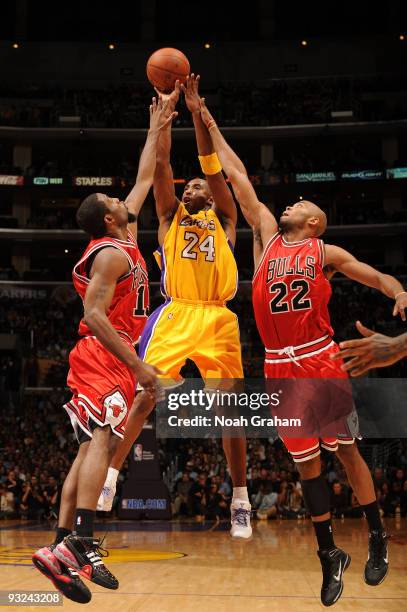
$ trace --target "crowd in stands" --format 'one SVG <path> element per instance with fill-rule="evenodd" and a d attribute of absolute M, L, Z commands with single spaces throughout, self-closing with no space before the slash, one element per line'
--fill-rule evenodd
<path fill-rule="evenodd" d="M 197 520 L 221 518 L 228 518 L 232 492 L 232 486 L 220 440 L 195 440 L 181 441 L 167 440 L 161 444 L 161 456 L 163 469 L 176 458 L 178 469 L 172 491 L 174 516 L 193 517 Z M 281 442 L 270 439 L 248 439 L 247 464 L 247 477 L 249 497 L 255 517 L 261 520 L 280 518 L 299 518 L 306 515 L 299 476 L 295 466 Z M 395 516 L 398 511 L 403 516 L 407 516 L 407 449 L 405 442 L 399 444 L 387 468 L 376 467 L 372 473 L 378 498 L 384 517 Z M 331 510 L 335 517 L 362 517 L 362 511 L 348 481 L 342 466 L 333 454 L 324 451 L 322 456 L 323 470 L 330 486 Z"/>
<path fill-rule="evenodd" d="M 1 410 L 0 419 L 0 516 L 25 518 L 37 520 L 44 518 L 56 518 L 58 510 L 62 485 L 76 453 L 76 447 L 69 429 L 69 420 L 61 407 L 65 397 L 61 392 L 55 391 L 45 396 L 25 396 L 23 409 L 17 410 L 11 407 L 7 410 Z"/>
<path fill-rule="evenodd" d="M 0 413 L 0 518 L 17 518 L 54 521 L 58 514 L 62 485 L 76 452 L 77 446 L 68 417 L 62 407 L 67 396 L 64 392 L 55 390 L 47 394 L 29 395 L 24 398 L 24 409 L 19 411 L 11 409 Z M 232 485 L 221 443 L 218 439 L 180 440 L 169 439 L 160 441 L 159 452 L 161 468 L 164 473 L 170 465 L 175 470 L 171 489 L 173 517 L 190 517 L 198 521 L 228 518 L 232 491 Z M 248 490 L 255 518 L 262 520 L 278 518 L 289 519 L 306 516 L 298 472 L 281 442 L 271 439 L 248 439 L 247 466 Z M 380 506 L 384 517 L 407 516 L 407 441 L 399 441 L 392 453 L 385 468 L 378 466 L 373 470 L 373 477 Z M 336 517 L 360 517 L 362 513 L 341 465 L 332 453 L 324 451 L 322 456 L 324 473 L 329 483 L 332 513 Z M 118 496 L 126 474 L 126 464 L 119 480 Z"/>
<path fill-rule="evenodd" d="M 202 93 L 221 124 L 227 126 L 258 126 L 324 123 L 332 122 L 331 111 L 351 110 L 355 120 L 379 120 L 400 119 L 405 117 L 404 97 L 396 95 L 405 88 L 405 77 L 375 75 L 371 77 L 332 77 L 277 79 L 259 83 L 227 83 L 208 89 L 202 86 Z M 0 90 L 0 125 L 12 126 L 47 127 L 61 125 L 60 116 L 79 116 L 78 126 L 92 128 L 138 128 L 146 126 L 146 113 L 153 91 L 147 84 L 112 85 L 102 89 L 65 89 L 37 84 L 16 85 L 3 83 Z M 191 125 L 190 115 L 181 106 L 181 111 L 174 124 L 184 126 Z"/>

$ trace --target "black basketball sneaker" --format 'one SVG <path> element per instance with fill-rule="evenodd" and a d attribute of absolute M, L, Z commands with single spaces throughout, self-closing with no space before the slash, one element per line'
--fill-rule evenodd
<path fill-rule="evenodd" d="M 332 550 L 319 550 L 318 553 L 321 563 L 323 575 L 323 581 L 321 591 L 321 601 L 324 606 L 332 606 L 340 597 L 343 590 L 343 573 L 350 566 L 351 557 L 341 549 L 336 548 Z"/>
<path fill-rule="evenodd" d="M 91 592 L 79 577 L 78 573 L 74 570 L 66 566 L 58 560 L 54 553 L 55 545 L 41 548 L 33 554 L 32 559 L 34 565 L 43 575 L 50 579 L 56 588 L 67 598 L 75 602 L 84 604 L 90 602 L 92 596 Z"/>
<path fill-rule="evenodd" d="M 382 583 L 387 575 L 389 566 L 388 561 L 388 548 L 387 544 L 388 536 L 384 531 L 372 530 L 369 534 L 369 546 L 368 559 L 365 566 L 364 579 L 367 584 L 371 586 L 376 586 Z"/>
<path fill-rule="evenodd" d="M 119 585 L 118 581 L 107 568 L 102 561 L 102 557 L 107 557 L 109 552 L 101 547 L 100 541 L 92 537 L 82 537 L 72 534 L 64 538 L 64 540 L 53 549 L 55 555 L 59 561 L 67 566 L 76 570 L 80 576 L 84 577 L 98 585 L 110 589 L 118 589 Z"/>

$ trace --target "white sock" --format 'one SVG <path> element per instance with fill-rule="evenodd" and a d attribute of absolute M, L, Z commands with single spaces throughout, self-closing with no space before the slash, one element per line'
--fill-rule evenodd
<path fill-rule="evenodd" d="M 106 482 L 108 485 L 113 487 L 116 486 L 117 479 L 120 471 L 112 467 L 109 467 L 107 473 Z"/>
<path fill-rule="evenodd" d="M 233 494 L 232 503 L 237 500 L 242 501 L 249 502 L 247 487 L 233 487 Z"/>

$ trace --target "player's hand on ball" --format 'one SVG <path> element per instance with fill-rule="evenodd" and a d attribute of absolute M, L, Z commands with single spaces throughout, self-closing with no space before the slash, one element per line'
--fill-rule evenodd
<path fill-rule="evenodd" d="M 195 76 L 193 72 L 192 74 L 186 77 L 186 85 L 181 84 L 181 88 L 185 96 L 185 99 L 188 110 L 192 113 L 200 112 L 201 101 L 198 90 L 199 87 L 200 75 Z"/>
<path fill-rule="evenodd" d="M 393 311 L 393 316 L 397 316 L 399 313 L 403 321 L 406 321 L 406 317 L 405 310 L 407 307 L 407 292 L 403 292 L 399 294 L 398 295 L 396 299 Z"/>
<path fill-rule="evenodd" d="M 159 98 L 162 98 L 163 102 L 168 102 L 167 111 L 169 113 L 175 112 L 174 111 L 177 103 L 179 99 L 181 90 L 180 81 L 176 79 L 174 89 L 170 94 L 161 92 L 155 87 L 154 88 Z"/>
<path fill-rule="evenodd" d="M 152 99 L 152 103 L 150 106 L 150 130 L 155 131 L 161 130 L 171 123 L 171 122 L 178 114 L 177 112 L 169 111 L 170 99 L 164 100 L 160 94 L 157 100 L 154 96 Z"/>

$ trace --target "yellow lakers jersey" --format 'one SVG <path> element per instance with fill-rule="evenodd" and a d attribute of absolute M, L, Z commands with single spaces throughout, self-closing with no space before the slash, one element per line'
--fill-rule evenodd
<path fill-rule="evenodd" d="M 228 301 L 236 294 L 238 278 L 237 267 L 231 245 L 217 216 L 213 210 L 203 210 L 193 214 L 189 213 L 181 201 L 162 245 L 154 254 L 161 269 L 161 291 L 167 297 L 196 301 Z"/>

